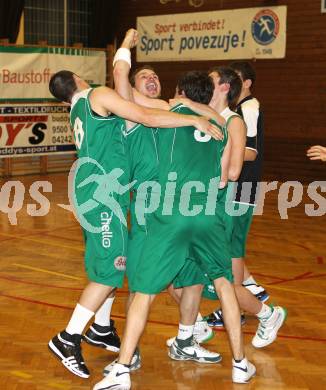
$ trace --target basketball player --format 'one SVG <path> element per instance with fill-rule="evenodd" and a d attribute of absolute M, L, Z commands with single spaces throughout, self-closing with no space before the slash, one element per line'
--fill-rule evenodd
<path fill-rule="evenodd" d="M 236 293 L 241 309 L 256 315 L 259 321 L 259 325 L 256 334 L 252 340 L 253 347 L 261 348 L 270 344 L 276 339 L 278 331 L 283 324 L 287 315 L 286 310 L 281 307 L 277 306 L 273 308 L 266 305 L 262 302 L 249 290 L 243 286 L 244 263 L 242 258 L 235 257 L 235 251 L 244 250 L 237 242 L 245 243 L 245 240 L 240 241 L 240 238 L 246 234 L 246 230 L 242 231 L 248 218 L 244 218 L 244 222 L 239 221 L 242 216 L 234 216 L 232 219 L 231 229 L 228 229 L 232 256 L 232 268 L 234 279 L 234 284 Z M 214 81 L 215 89 L 215 94 L 209 106 L 222 115 L 233 117 L 234 113 L 229 109 L 228 105 L 231 101 L 230 99 L 232 91 L 230 87 L 236 83 L 236 79 L 241 83 L 236 73 L 233 69 L 225 67 L 218 67 L 211 70 L 210 75 Z M 224 324 L 222 310 L 219 309 L 208 317 L 208 321 L 219 321 Z M 203 296 L 213 299 L 216 298 L 213 285 L 205 286 Z M 194 269 L 192 282 L 196 282 L 196 272 Z M 202 107 L 202 115 L 205 111 L 208 116 L 207 107 Z M 199 105 L 194 103 L 184 102 L 190 106 Z M 227 201 L 226 206 L 231 203 L 224 197 L 224 202 Z M 241 117 L 237 117 L 237 122 L 242 121 Z M 232 132 L 230 136 L 233 142 Z"/>
<path fill-rule="evenodd" d="M 129 75 L 130 67 L 128 62 L 122 59 L 115 62 L 113 71 L 116 91 L 124 98 L 148 107 L 159 108 L 169 110 L 171 105 L 159 98 L 161 94 L 161 86 L 159 78 L 152 67 L 148 65 L 142 67 L 135 70 L 131 76 L 129 81 Z M 140 178 L 149 177 L 140 173 L 140 166 L 145 170 L 150 166 L 155 167 L 157 163 L 157 147 L 153 142 L 155 139 L 156 130 L 151 134 L 137 125 L 137 136 L 132 132 L 132 136 L 126 138 L 132 144 L 136 138 L 139 145 L 141 143 L 140 139 L 144 137 L 143 141 L 147 148 L 152 148 L 148 153 L 140 155 L 137 150 L 132 147 L 136 154 L 136 158 L 132 157 L 132 160 L 137 166 L 136 172 Z M 207 322 L 203 320 L 200 314 L 198 314 L 194 332 L 197 341 L 201 343 L 206 342 L 214 336 L 214 332 L 208 327 Z M 131 237 L 137 237 L 137 244 L 131 245 L 135 240 L 128 241 L 132 247 L 128 252 L 127 275 L 131 274 L 128 270 L 135 261 L 131 260 L 139 255 L 140 239 L 143 229 L 136 233 L 140 224 L 136 223 L 131 228 Z M 138 42 L 138 35 L 137 31 L 133 29 L 129 29 L 126 33 L 125 37 L 117 54 L 122 53 L 130 58 L 130 49 L 134 47 Z M 175 294 L 173 288 L 168 287 L 169 292 L 179 305 L 182 294 Z M 218 115 L 215 119 L 219 123 L 223 122 L 223 118 Z M 151 165 L 148 159 L 152 154 L 154 157 Z M 133 363 L 139 361 L 139 357 L 134 356 Z M 110 369 L 110 365 L 104 369 L 105 374 Z M 147 161 L 141 162 L 137 162 L 137 160 L 142 158 Z M 132 205 L 131 209 L 133 213 L 134 208 Z M 133 221 L 137 222 L 134 215 Z M 133 370 L 134 364 L 131 365 Z"/>
<path fill-rule="evenodd" d="M 226 324 L 233 356 L 232 380 L 237 383 L 247 382 L 255 373 L 255 368 L 244 356 L 240 319 L 240 313 L 232 283 L 232 268 L 223 218 L 224 210 L 216 209 L 216 198 L 207 202 L 208 189 L 212 186 L 217 191 L 221 174 L 222 155 L 227 141 L 227 133 L 222 141 L 215 141 L 202 135 L 193 127 L 167 129 L 159 131 L 159 182 L 162 188 L 166 188 L 165 194 L 161 196 L 160 209 L 151 216 L 148 225 L 148 235 L 135 273 L 130 282 L 130 289 L 136 293 L 128 312 L 126 329 L 122 343 L 118 363 L 114 365 L 108 376 L 94 386 L 95 390 L 111 388 L 130 389 L 129 365 L 134 351 L 145 326 L 151 303 L 156 295 L 171 283 L 188 261 L 194 261 L 210 277 L 219 293 L 226 316 Z M 193 339 L 193 329 L 198 310 L 198 306 L 190 324 L 186 324 L 179 332 L 178 336 L 170 348 L 169 355 L 175 360 L 192 360 L 208 363 L 218 363 L 221 358 L 219 354 L 209 353 L 201 348 Z M 202 72 L 189 72 L 179 80 L 177 90 L 192 100 L 205 104 L 209 103 L 213 94 L 214 86 L 208 75 Z M 193 114 L 191 110 L 182 105 L 174 108 L 174 111 Z M 209 215 L 205 211 L 205 207 L 214 207 L 214 213 Z M 199 208 L 198 212 L 191 216 L 195 208 Z M 192 186 L 196 189 L 191 193 Z M 195 183 L 200 183 L 199 189 Z"/>
<path fill-rule="evenodd" d="M 259 102 L 251 94 L 251 90 L 256 78 L 255 71 L 249 63 L 244 61 L 239 61 L 231 63 L 231 68 L 236 71 L 241 79 L 242 85 L 241 92 L 237 102 L 236 111 L 245 121 L 247 128 L 247 138 L 243 166 L 240 177 L 238 179 L 238 186 L 235 201 L 237 208 L 245 207 L 247 210 L 241 215 L 234 218 L 234 223 L 232 235 L 232 244 L 233 270 L 236 284 L 242 283 L 245 287 L 263 303 L 270 297 L 265 289 L 256 283 L 254 279 L 249 273 L 244 263 L 244 259 L 246 248 L 246 242 L 251 223 L 256 200 L 256 195 L 258 183 L 261 178 L 263 151 L 263 123 L 262 114 L 259 108 Z M 221 310 L 218 309 L 205 318 L 211 326 L 223 326 L 223 318 Z M 246 191 L 249 196 L 241 197 Z"/>
<path fill-rule="evenodd" d="M 125 264 L 125 243 L 127 239 L 126 213 L 129 202 L 129 165 L 125 150 L 125 140 L 121 131 L 125 126 L 124 120 L 118 117 L 109 115 L 113 112 L 130 120 L 143 123 L 147 126 L 164 126 L 162 127 L 194 125 L 217 138 L 218 133 L 217 128 L 203 118 L 197 116 L 181 115 L 156 109 L 149 109 L 124 100 L 114 91 L 106 87 L 90 88 L 86 82 L 70 71 L 60 71 L 52 76 L 49 87 L 52 94 L 58 99 L 71 105 L 70 118 L 79 159 L 74 186 L 75 207 L 79 219 L 82 223 L 85 242 L 85 261 L 86 271 L 90 282 L 84 290 L 79 301 L 65 330 L 49 341 L 49 348 L 61 361 L 64 366 L 75 375 L 86 378 L 90 375 L 82 357 L 80 345 L 84 328 L 95 313 L 116 287 L 122 287 Z M 101 326 L 99 333 L 105 338 L 107 334 Z M 115 344 L 110 346 L 117 351 L 120 347 Z M 108 332 L 113 332 L 112 326 Z"/>

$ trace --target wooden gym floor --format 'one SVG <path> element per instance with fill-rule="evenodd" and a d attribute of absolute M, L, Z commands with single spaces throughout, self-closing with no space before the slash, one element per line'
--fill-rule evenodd
<path fill-rule="evenodd" d="M 207 348 L 221 352 L 224 359 L 220 365 L 204 365 L 188 362 L 182 363 L 171 361 L 167 356 L 165 341 L 176 333 L 178 320 L 178 309 L 166 293 L 161 294 L 154 305 L 148 326 L 141 342 L 143 368 L 132 375 L 133 389 L 187 390 L 204 389 L 326 389 L 325 368 L 326 364 L 326 316 L 325 312 L 326 294 L 326 217 L 306 217 L 303 204 L 289 211 L 289 220 L 281 220 L 277 210 L 277 193 L 268 193 L 263 216 L 255 216 L 248 244 L 248 263 L 256 279 L 267 288 L 271 296 L 270 301 L 287 307 L 289 313 L 287 322 L 280 331 L 277 341 L 266 349 L 256 350 L 249 344 L 258 324 L 254 317 L 247 317 L 247 322 L 243 328 L 247 354 L 257 367 L 257 377 L 248 385 L 233 385 L 230 380 L 230 356 L 225 331 L 217 331 L 214 339 L 208 343 Z M 73 376 L 48 352 L 47 341 L 65 327 L 86 281 L 83 268 L 83 246 L 80 228 L 70 213 L 56 205 L 60 203 L 67 203 L 65 173 L 48 176 L 32 176 L 11 179 L 21 181 L 26 189 L 24 202 L 21 210 L 17 215 L 17 226 L 10 225 L 6 214 L 0 213 L 1 272 L 0 277 L 1 332 L 0 345 L 0 390 L 90 389 L 101 377 L 103 367 L 115 358 L 116 354 L 84 345 L 83 353 L 91 374 L 90 379 L 86 380 Z M 45 194 L 51 203 L 50 213 L 42 217 L 30 217 L 27 213 L 27 204 L 31 202 L 28 192 L 31 184 L 37 180 L 48 180 L 53 184 L 52 192 Z M 124 308 L 127 292 L 125 288 L 118 293 L 113 309 L 113 315 L 120 335 L 124 325 Z M 216 307 L 214 302 L 203 300 L 200 311 L 205 315 Z M 312 203 L 306 197 L 304 203 Z"/>

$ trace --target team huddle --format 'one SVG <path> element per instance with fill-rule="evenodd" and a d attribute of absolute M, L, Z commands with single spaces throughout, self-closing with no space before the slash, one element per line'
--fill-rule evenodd
<path fill-rule="evenodd" d="M 81 353 L 81 341 L 119 353 L 119 357 L 104 368 L 104 378 L 94 386 L 95 390 L 131 388 L 130 372 L 141 368 L 141 355 L 138 343 L 145 328 L 151 305 L 156 295 L 167 289 L 179 307 L 180 319 L 177 336 L 167 341 L 169 358 L 176 360 L 215 364 L 223 359 L 219 353 L 210 351 L 200 346 L 213 337 L 212 326 L 225 326 L 232 355 L 232 382 L 247 383 L 256 373 L 255 366 L 246 358 L 241 327 L 244 320 L 243 310 L 257 316 L 258 329 L 251 342 L 254 347 L 261 348 L 273 343 L 286 318 L 286 310 L 278 306 L 271 307 L 264 303 L 269 297 L 264 288 L 258 285 L 244 264 L 247 238 L 258 194 L 263 152 L 263 123 L 259 103 L 250 93 L 255 80 L 255 72 L 249 63 L 240 61 L 205 72 L 193 71 L 185 73 L 177 82 L 175 97 L 168 103 L 160 99 L 161 84 L 152 66 L 139 67 L 130 77 L 131 59 L 130 51 L 138 42 L 138 32 L 130 29 L 114 58 L 115 91 L 106 87 L 92 88 L 74 73 L 65 70 L 52 75 L 49 91 L 58 99 L 71 105 L 70 116 L 78 157 L 74 167 L 73 197 L 76 216 L 82 227 L 85 245 L 85 265 L 89 283 L 85 288 L 66 328 L 50 340 L 49 348 L 73 374 L 85 378 L 91 376 Z M 110 315 L 116 289 L 122 287 L 126 273 L 129 293 L 125 331 L 121 343 Z M 222 306 L 204 318 L 198 311 L 202 297 L 219 300 Z M 85 334 L 85 328 L 94 315 L 94 321 Z M 130 230 L 126 224 L 130 212 Z"/>

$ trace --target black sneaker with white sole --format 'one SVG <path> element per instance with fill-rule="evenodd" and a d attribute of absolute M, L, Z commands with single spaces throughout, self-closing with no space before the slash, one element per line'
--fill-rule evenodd
<path fill-rule="evenodd" d="M 84 339 L 88 344 L 114 352 L 119 352 L 120 348 L 120 339 L 118 335 L 114 326 L 114 322 L 112 319 L 110 322 L 110 326 L 101 326 L 95 323 L 93 323 L 84 335 Z"/>
<path fill-rule="evenodd" d="M 82 336 L 78 334 L 71 335 L 64 331 L 56 336 L 50 340 L 48 346 L 50 350 L 56 357 L 60 359 L 61 363 L 71 372 L 76 375 L 82 378 L 88 378 L 90 375 L 90 373 L 84 362 L 84 360 L 81 351 L 81 345 Z"/>

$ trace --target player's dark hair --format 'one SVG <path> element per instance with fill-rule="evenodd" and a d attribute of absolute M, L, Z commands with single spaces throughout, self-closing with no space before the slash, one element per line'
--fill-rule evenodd
<path fill-rule="evenodd" d="M 135 84 L 135 78 L 137 74 L 141 71 L 147 69 L 145 70 L 150 70 L 156 73 L 154 68 L 150 65 L 144 65 L 140 67 L 139 67 L 134 70 L 130 76 L 130 83 L 134 88 Z"/>
<path fill-rule="evenodd" d="M 233 61 L 229 66 L 234 70 L 239 73 L 240 73 L 242 80 L 251 80 L 253 86 L 256 80 L 256 73 L 253 67 L 249 62 L 245 61 Z"/>
<path fill-rule="evenodd" d="M 236 104 L 237 100 L 241 92 L 242 86 L 242 82 L 239 76 L 236 72 L 236 71 L 230 68 L 230 67 L 222 66 L 218 66 L 220 67 L 215 67 L 211 69 L 210 68 L 209 74 L 213 72 L 217 72 L 220 77 L 219 85 L 226 83 L 230 85 L 229 91 L 227 95 L 228 104 L 232 109 Z"/>
<path fill-rule="evenodd" d="M 193 101 L 198 102 L 204 104 L 208 104 L 212 98 L 214 90 L 214 85 L 212 80 L 206 72 L 198 71 L 190 71 L 182 75 L 177 84 L 177 89 L 180 94 L 184 92 L 185 96 Z"/>
<path fill-rule="evenodd" d="M 66 70 L 62 70 L 52 75 L 49 84 L 49 89 L 52 95 L 59 100 L 64 102 L 71 103 L 72 96 L 73 96 L 77 89 L 77 86 L 74 77 L 74 73 L 70 71 Z"/>

